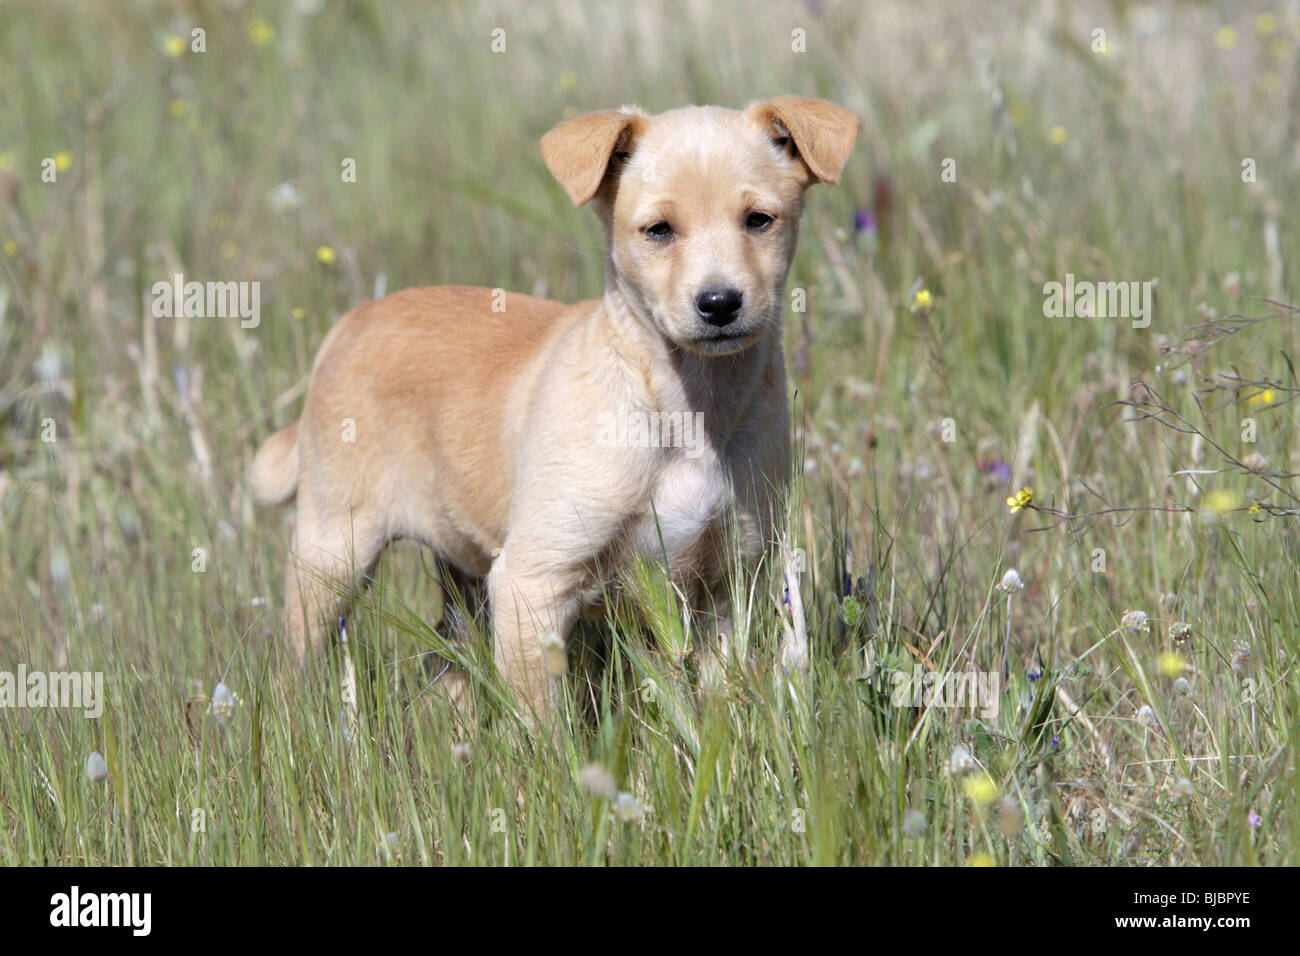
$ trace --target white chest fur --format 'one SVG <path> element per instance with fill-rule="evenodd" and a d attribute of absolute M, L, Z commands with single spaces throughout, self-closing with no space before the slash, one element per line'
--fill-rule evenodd
<path fill-rule="evenodd" d="M 732 504 L 731 488 L 721 464 L 710 450 L 693 459 L 682 454 L 676 455 L 663 467 L 652 490 L 651 507 L 637 529 L 637 550 L 648 557 L 662 559 L 666 554 L 670 568 L 680 570 L 692 561 L 692 555 L 707 532 L 718 526 L 727 516 Z"/>

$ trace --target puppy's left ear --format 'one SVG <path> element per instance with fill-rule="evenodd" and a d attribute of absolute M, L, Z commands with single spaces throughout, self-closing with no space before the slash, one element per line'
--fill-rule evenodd
<path fill-rule="evenodd" d="M 824 100 L 791 96 L 781 97 L 752 104 L 746 111 L 747 118 L 767 128 L 775 140 L 789 139 L 793 144 L 795 153 L 808 169 L 812 181 L 836 184 L 862 124 L 850 110 Z"/>
<path fill-rule="evenodd" d="M 566 191 L 575 207 L 581 206 L 594 197 L 615 165 L 618 157 L 629 152 L 635 139 L 648 125 L 647 116 L 634 109 L 626 108 L 585 114 L 562 122 L 544 135 L 540 142 L 540 152 L 549 169 Z"/>

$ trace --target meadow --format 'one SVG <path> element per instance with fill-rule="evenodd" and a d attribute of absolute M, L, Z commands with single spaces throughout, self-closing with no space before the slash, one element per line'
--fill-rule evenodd
<path fill-rule="evenodd" d="M 1275 865 L 1300 863 L 1295 737 L 1300 710 L 1300 451 L 1296 378 L 1300 170 L 1300 4 L 840 2 L 438 3 L 206 0 L 111 5 L 10 0 L 0 4 L 0 670 L 102 672 L 104 710 L 0 706 L 0 863 L 187 865 Z M 486 639 L 450 646 L 431 557 L 407 542 L 392 547 L 348 619 L 349 646 L 304 680 L 281 652 L 281 575 L 290 512 L 254 508 L 245 476 L 258 443 L 298 417 L 314 350 L 340 314 L 387 289 L 448 283 L 501 287 L 571 301 L 600 293 L 603 243 L 594 215 L 572 208 L 536 153 L 538 137 L 566 115 L 633 102 L 654 112 L 689 103 L 743 104 L 787 92 L 822 97 L 854 109 L 864 126 L 841 183 L 809 191 L 785 332 L 798 469 L 786 528 L 799 599 L 795 613 L 764 574 L 738 578 L 740 651 L 716 689 L 702 689 L 675 595 L 653 564 L 638 569 L 636 602 L 585 635 L 611 666 L 569 683 L 564 731 L 551 742 L 528 737 L 505 705 Z M 186 280 L 260 283 L 260 319 L 158 317 L 149 306 L 154 285 Z M 1070 282 L 1131 282 L 1147 313 L 1115 316 L 1098 301 L 1052 316 L 1045 285 Z M 437 651 L 467 666 L 477 711 L 465 721 L 440 693 Z M 805 628 L 813 651 L 807 674 L 779 668 L 775 648 L 788 627 Z M 355 670 L 356 711 L 340 699 Z"/>

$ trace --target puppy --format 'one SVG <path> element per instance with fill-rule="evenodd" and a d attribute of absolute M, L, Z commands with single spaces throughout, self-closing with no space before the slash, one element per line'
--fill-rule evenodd
<path fill-rule="evenodd" d="M 317 650 L 349 587 L 372 570 L 387 542 L 404 537 L 424 543 L 467 588 L 485 584 L 497 665 L 526 719 L 543 722 L 552 714 L 565 637 L 581 614 L 597 609 L 621 567 L 638 554 L 664 562 L 705 631 L 724 641 L 730 626 L 728 571 L 738 559 L 752 563 L 771 545 L 789 470 L 789 427 L 782 339 L 785 282 L 795 249 L 805 188 L 817 182 L 836 183 L 861 126 L 853 113 L 822 100 L 785 96 L 738 110 L 692 106 L 652 116 L 632 107 L 587 114 L 562 122 L 541 139 L 541 156 L 574 205 L 592 204 L 606 232 L 604 297 L 571 305 L 483 288 L 453 286 L 406 290 L 357 307 L 335 324 L 318 351 L 300 422 L 269 437 L 251 465 L 254 498 L 268 506 L 296 498 L 296 523 L 284 580 L 288 643 L 301 659 Z"/>

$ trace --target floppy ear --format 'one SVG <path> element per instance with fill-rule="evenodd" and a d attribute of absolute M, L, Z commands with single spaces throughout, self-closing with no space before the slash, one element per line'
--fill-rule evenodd
<path fill-rule="evenodd" d="M 626 153 L 647 124 L 645 114 L 624 110 L 609 110 L 581 115 L 561 123 L 545 134 L 540 141 L 540 152 L 550 171 L 565 189 L 575 207 L 581 206 L 593 198 L 599 189 L 615 155 Z"/>
<path fill-rule="evenodd" d="M 839 175 L 861 128 L 861 121 L 847 109 L 823 100 L 793 96 L 783 96 L 774 99 L 753 104 L 746 111 L 747 118 L 769 129 L 774 138 L 792 140 L 796 154 L 809 170 L 812 180 L 837 185 Z"/>

